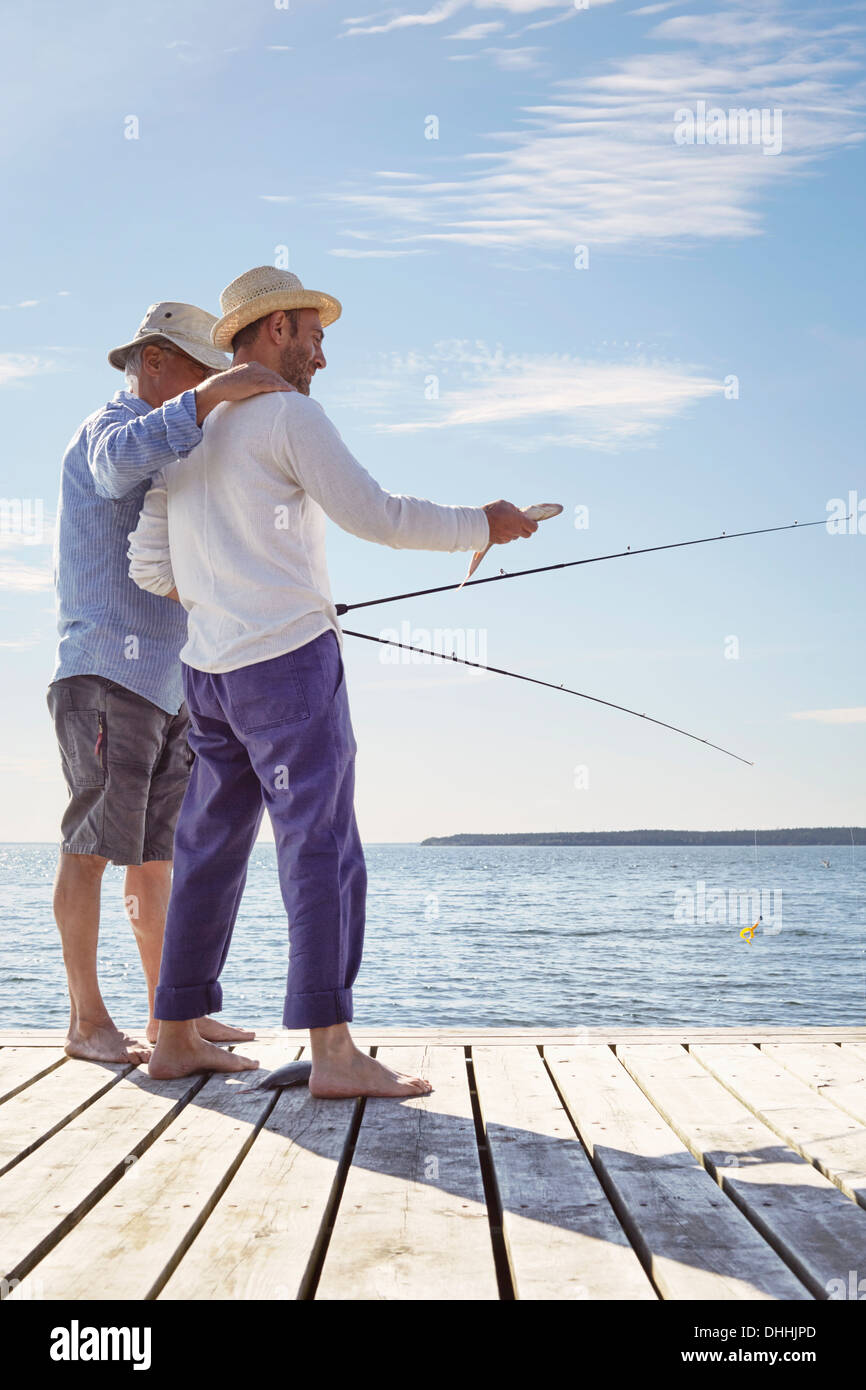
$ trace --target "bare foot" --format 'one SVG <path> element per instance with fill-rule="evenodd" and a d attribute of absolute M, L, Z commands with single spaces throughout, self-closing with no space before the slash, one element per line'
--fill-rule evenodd
<path fill-rule="evenodd" d="M 255 1037 L 255 1031 L 241 1029 L 221 1022 L 208 1016 L 196 1020 L 196 1027 L 201 1037 L 208 1041 L 218 1043 L 232 1043 L 253 1041 Z"/>
<path fill-rule="evenodd" d="M 309 1089 L 314 1096 L 322 1098 L 344 1098 L 361 1096 L 380 1097 L 403 1097 L 429 1094 L 433 1088 L 428 1081 L 397 1072 L 358 1049 L 354 1048 L 334 1057 L 313 1061 Z"/>
<path fill-rule="evenodd" d="M 148 1067 L 149 1075 L 155 1079 L 172 1079 L 194 1074 L 201 1071 L 220 1072 L 235 1072 L 258 1069 L 259 1062 L 228 1051 L 206 1041 L 196 1033 L 195 1039 L 178 1043 L 157 1042 Z"/>
<path fill-rule="evenodd" d="M 95 1026 L 81 1022 L 71 1025 L 64 1050 L 69 1057 L 97 1061 L 139 1064 L 149 1060 L 151 1053 L 150 1047 L 120 1032 L 112 1022 Z"/>
<path fill-rule="evenodd" d="M 203 1017 L 195 1021 L 197 1030 L 202 1038 L 213 1043 L 229 1043 L 248 1042 L 254 1040 L 255 1032 L 234 1027 L 209 1017 Z M 155 1044 L 157 1040 L 159 1024 L 157 1020 L 151 1019 L 147 1025 L 146 1034 L 148 1041 Z"/>

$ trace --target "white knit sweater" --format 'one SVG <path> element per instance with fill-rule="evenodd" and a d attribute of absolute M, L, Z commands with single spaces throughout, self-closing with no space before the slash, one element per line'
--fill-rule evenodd
<path fill-rule="evenodd" d="M 130 576 L 140 587 L 165 596 L 175 587 L 188 616 L 188 639 L 180 654 L 186 664 L 206 672 L 224 672 L 281 655 L 311 641 L 330 627 L 342 639 L 328 580 L 325 546 L 325 515 L 355 536 L 397 548 L 450 551 L 483 549 L 490 536 L 484 508 L 447 506 L 384 491 L 349 452 L 319 403 L 297 392 L 278 392 L 217 406 L 204 421 L 201 444 L 157 474 L 145 499 L 136 531 L 130 535 Z"/>

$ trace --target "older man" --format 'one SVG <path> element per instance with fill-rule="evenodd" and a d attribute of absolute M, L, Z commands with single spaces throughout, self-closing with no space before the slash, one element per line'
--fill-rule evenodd
<path fill-rule="evenodd" d="M 122 1034 L 112 1021 L 100 991 L 96 965 L 102 876 L 108 862 L 126 866 L 124 896 L 147 980 L 150 1009 L 147 1037 L 155 1041 L 156 1027 L 152 1012 L 170 884 L 174 826 L 188 780 L 190 761 L 178 655 L 186 637 L 186 616 L 180 605 L 142 591 L 128 578 L 127 533 L 136 523 L 151 476 L 168 461 L 187 455 L 202 440 L 201 424 L 217 404 L 262 392 L 291 390 L 286 382 L 257 363 L 234 369 L 209 340 L 215 317 L 187 303 L 164 302 L 151 306 L 133 339 L 110 352 L 109 363 L 126 374 L 128 387 L 86 419 L 66 449 L 62 466 L 55 572 L 60 637 L 55 671 L 48 694 L 70 798 L 62 823 L 62 845 L 54 893 L 54 910 L 61 937 L 70 995 L 69 1055 L 104 1061 L 146 1061 L 150 1048 Z M 255 1035 L 201 1017 L 195 1024 L 212 1041 L 248 1040 Z"/>
<path fill-rule="evenodd" d="M 195 762 L 175 837 L 175 868 L 155 1012 L 161 1024 L 149 1071 L 162 1079 L 203 1070 L 245 1070 L 258 1063 L 211 1046 L 194 1027 L 197 1015 L 221 1007 L 220 979 L 265 801 L 275 833 L 280 885 L 289 920 L 290 958 L 283 1024 L 311 1030 L 311 1091 L 319 1097 L 425 1094 L 428 1082 L 396 1073 L 355 1047 L 347 1028 L 363 943 L 366 872 L 353 806 L 355 751 L 341 656 L 341 633 L 329 588 L 325 552 L 325 516 L 359 537 L 399 548 L 472 551 L 532 533 L 537 526 L 506 501 L 483 507 L 449 507 L 384 491 L 350 454 L 309 390 L 313 373 L 324 368 L 323 329 L 340 315 L 340 304 L 328 294 L 306 290 L 291 273 L 263 266 L 238 277 L 221 296 L 223 315 L 213 332 L 215 346 L 233 346 L 235 364 L 260 362 L 297 387 L 297 394 L 273 395 L 213 411 L 190 457 L 168 464 L 148 495 L 130 552 L 134 580 L 158 595 L 176 591 L 189 616 L 188 639 L 181 656 Z"/>

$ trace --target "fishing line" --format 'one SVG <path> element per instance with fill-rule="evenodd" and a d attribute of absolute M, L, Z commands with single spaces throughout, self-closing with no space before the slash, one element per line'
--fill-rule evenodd
<path fill-rule="evenodd" d="M 492 576 L 388 596 L 352 604 L 335 604 L 336 613 L 340 616 L 357 609 L 460 589 L 477 584 L 484 584 L 614 559 L 726 540 L 827 524 L 825 518 L 817 521 L 743 531 L 648 547 L 591 557 Z M 525 675 L 467 660 L 452 654 L 439 653 L 384 638 L 347 629 L 341 629 L 348 635 L 488 671 L 560 691 L 638 717 L 710 747 L 749 766 L 755 763 L 723 747 L 683 729 L 629 708 L 591 695 Z M 755 852 L 757 860 L 757 838 L 755 834 Z"/>
<path fill-rule="evenodd" d="M 631 709 L 591 695 L 525 675 L 467 660 L 452 654 L 435 652 L 389 639 L 342 628 L 343 633 L 359 638 L 431 656 L 543 686 L 600 704 L 640 718 L 702 743 L 750 766 L 754 763 L 720 746 L 678 727 Z"/>
<path fill-rule="evenodd" d="M 765 534 L 826 524 L 826 519 L 801 524 L 797 522 L 787 525 L 713 536 L 681 542 L 645 547 L 634 550 L 629 548 L 625 551 L 554 564 L 424 589 L 351 604 L 340 603 L 335 606 L 337 615 L 341 616 L 352 610 L 423 596 L 489 583 L 625 557 L 756 535 Z"/>

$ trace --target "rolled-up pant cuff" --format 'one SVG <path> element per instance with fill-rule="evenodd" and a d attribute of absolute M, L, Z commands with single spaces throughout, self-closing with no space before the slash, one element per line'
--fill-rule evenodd
<path fill-rule="evenodd" d="M 157 1020 L 168 1021 L 185 1021 L 203 1016 L 222 1009 L 222 990 L 219 982 L 213 981 L 205 984 L 186 987 L 175 987 L 158 985 L 155 994 L 154 1015 Z"/>
<path fill-rule="evenodd" d="M 290 1029 L 327 1027 L 353 1020 L 352 992 L 350 988 L 327 991 L 292 994 L 287 995 L 283 1015 L 283 1026 Z"/>

